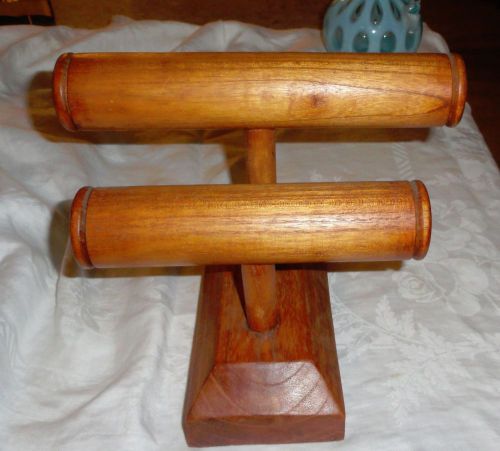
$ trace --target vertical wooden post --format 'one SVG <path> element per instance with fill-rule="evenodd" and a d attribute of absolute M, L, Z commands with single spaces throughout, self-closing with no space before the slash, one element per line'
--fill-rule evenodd
<path fill-rule="evenodd" d="M 251 329 L 260 332 L 264 332 L 273 329 L 278 321 L 278 316 L 276 286 L 276 273 L 274 265 L 242 265 L 241 269 L 242 273 L 245 311 L 248 324 Z M 247 169 L 249 183 L 276 183 L 275 133 L 274 129 L 249 129 L 247 133 Z"/>

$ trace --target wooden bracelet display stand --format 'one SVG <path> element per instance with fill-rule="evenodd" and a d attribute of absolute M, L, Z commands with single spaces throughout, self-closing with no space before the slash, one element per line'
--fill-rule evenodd
<path fill-rule="evenodd" d="M 327 277 L 322 262 L 398 260 L 425 257 L 430 241 L 431 219 L 429 198 L 422 182 L 392 182 L 276 184 L 275 129 L 291 127 L 425 127 L 457 124 L 465 104 L 465 71 L 461 57 L 434 54 L 382 55 L 298 53 L 187 53 L 181 54 L 117 53 L 113 54 L 68 54 L 60 56 L 54 71 L 54 100 L 60 121 L 69 130 L 120 130 L 162 128 L 245 128 L 248 142 L 248 185 L 162 186 L 110 188 L 82 188 L 74 199 L 71 214 L 71 238 L 76 260 L 86 268 L 177 265 L 206 265 L 199 302 L 183 419 L 184 434 L 190 446 L 324 441 L 344 438 L 345 413 L 334 337 Z"/>

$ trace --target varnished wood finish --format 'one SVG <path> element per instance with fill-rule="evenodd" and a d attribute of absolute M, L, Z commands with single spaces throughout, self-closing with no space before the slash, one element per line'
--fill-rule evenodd
<path fill-rule="evenodd" d="M 248 179 L 251 184 L 271 184 L 277 182 L 276 173 L 275 135 L 274 129 L 251 129 L 246 132 L 247 138 L 247 162 L 246 160 Z"/>
<path fill-rule="evenodd" d="M 430 238 L 430 208 L 427 194 L 422 182 L 380 182 L 244 185 L 155 186 L 149 187 L 94 188 L 84 204 L 75 203 L 71 219 L 81 225 L 71 224 L 74 248 L 84 247 L 94 267 L 114 267 L 213 264 L 258 264 L 342 261 L 396 260 L 424 257 Z M 75 196 L 77 200 L 84 196 L 81 192 Z"/>
<path fill-rule="evenodd" d="M 453 126 L 457 125 L 463 116 L 464 108 L 467 98 L 468 85 L 467 80 L 466 69 L 464 61 L 461 57 L 453 53 L 450 58 L 453 79 L 452 84 L 453 88 L 450 112 L 448 121 L 448 125 Z"/>
<path fill-rule="evenodd" d="M 198 310 L 183 418 L 183 427 L 189 446 L 206 446 L 240 444 L 309 442 L 343 439 L 344 432 L 345 413 L 334 339 L 326 272 L 320 268 L 277 268 L 277 288 L 280 322 L 276 328 L 265 334 L 252 332 L 247 327 L 242 307 L 237 279 L 238 268 L 206 267 Z"/>
<path fill-rule="evenodd" d="M 276 303 L 276 277 L 274 265 L 241 265 L 245 310 L 248 324 L 251 329 L 259 332 L 263 332 L 272 329 L 278 321 L 278 315 Z M 276 183 L 275 131 L 271 129 L 252 129 L 247 131 L 247 159 L 246 163 L 249 182 L 253 184 L 267 184 Z"/>
<path fill-rule="evenodd" d="M 414 258 L 418 260 L 422 259 L 426 256 L 430 243 L 432 228 L 432 216 L 430 200 L 427 190 L 424 184 L 418 181 L 411 184 L 414 198 L 416 215 L 415 214 L 416 229 L 420 233 L 416 233 L 414 246 L 415 250 Z"/>
<path fill-rule="evenodd" d="M 250 128 L 359 126 L 364 127 L 417 127 L 455 125 L 463 110 L 465 77 L 460 56 L 452 58 L 443 54 L 362 54 L 284 53 L 102 53 L 98 54 L 67 54 L 60 57 L 54 70 L 54 92 L 57 111 L 62 124 L 70 130 L 120 130 L 162 128 Z"/>
<path fill-rule="evenodd" d="M 235 20 L 276 29 L 309 28 L 321 29 L 324 15 L 332 0 L 317 0 L 313 2 L 304 2 L 304 0 L 275 0 L 271 3 L 267 0 L 254 0 L 250 2 L 243 0 L 222 0 L 210 3 L 210 8 L 206 8 L 206 0 L 143 0 L 140 4 L 109 0 L 88 1 L 76 3 L 63 0 L 51 0 L 51 4 L 54 9 L 58 25 L 77 26 L 87 28 L 98 28 L 108 25 L 113 15 L 123 15 L 139 20 L 151 19 L 156 20 L 171 20 L 199 24 L 204 24 L 219 20 Z M 436 31 L 444 37 L 451 50 L 462 55 L 468 68 L 469 102 L 471 106 L 474 118 L 498 164 L 500 164 L 500 135 L 497 131 L 500 114 L 500 84 L 496 82 L 500 77 L 500 59 L 490 57 L 500 53 L 500 36 L 497 31 L 500 18 L 500 9 L 496 0 L 474 0 L 474 8 L 470 8 L 470 3 L 453 0 L 427 0 L 421 2 L 423 17 L 432 30 Z M 100 8 L 96 14 L 96 4 Z M 449 11 L 453 11 L 451 21 Z"/>
<path fill-rule="evenodd" d="M 291 53 L 176 53 L 172 54 L 66 54 L 59 59 L 54 70 L 54 99 L 60 120 L 68 130 L 125 130 L 157 128 L 245 128 L 249 139 L 248 169 L 250 185 L 101 188 L 82 188 L 75 198 L 71 214 L 71 238 L 77 260 L 86 267 L 240 264 L 244 267 L 207 266 L 202 284 L 183 419 L 185 437 L 191 446 L 319 441 L 341 439 L 344 435 L 345 414 L 332 324 L 326 271 L 319 267 L 274 267 L 273 263 L 423 259 L 430 244 L 431 216 L 428 194 L 422 182 L 382 182 L 276 185 L 273 131 L 277 127 L 416 127 L 456 125 L 462 116 L 467 89 L 463 61 L 457 56 L 428 54 L 382 55 Z"/>
<path fill-rule="evenodd" d="M 78 191 L 72 203 L 70 215 L 70 236 L 74 257 L 82 267 L 88 269 L 93 267 L 92 263 L 88 254 L 86 238 L 86 226 L 87 208 L 89 197 L 92 191 L 92 187 L 84 187 Z"/>
<path fill-rule="evenodd" d="M 241 266 L 242 283 L 244 294 L 243 298 L 248 325 L 253 330 L 257 332 L 265 332 L 272 329 L 278 323 L 278 317 L 276 293 L 276 273 L 274 264 L 245 264 Z"/>
<path fill-rule="evenodd" d="M 67 97 L 67 88 L 68 82 L 67 78 L 69 65 L 72 59 L 70 54 L 63 54 L 58 59 L 52 75 L 53 93 L 53 98 L 55 109 L 61 124 L 68 130 L 75 131 L 76 127 L 72 119 Z"/>

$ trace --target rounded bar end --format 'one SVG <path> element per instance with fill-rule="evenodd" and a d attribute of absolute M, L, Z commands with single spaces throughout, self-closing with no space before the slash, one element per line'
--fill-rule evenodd
<path fill-rule="evenodd" d="M 411 182 L 415 205 L 415 241 L 413 258 L 417 260 L 423 259 L 426 255 L 430 245 L 432 225 L 432 216 L 429 196 L 425 185 L 419 180 Z"/>
<path fill-rule="evenodd" d="M 57 116 L 59 121 L 66 130 L 71 131 L 76 131 L 77 128 L 73 121 L 69 107 L 67 96 L 68 74 L 72 57 L 72 53 L 65 53 L 60 56 L 56 62 L 53 73 L 53 98 Z"/>
<path fill-rule="evenodd" d="M 92 187 L 82 187 L 77 193 L 72 203 L 70 217 L 70 235 L 73 252 L 76 260 L 81 267 L 85 269 L 90 269 L 94 267 L 88 252 L 86 236 L 86 222 L 87 208 L 91 192 L 92 192 Z"/>
<path fill-rule="evenodd" d="M 460 121 L 463 115 L 465 107 L 467 95 L 467 79 L 465 63 L 462 57 L 456 54 L 450 55 L 450 60 L 452 75 L 452 98 L 450 106 L 450 111 L 448 119 L 447 126 L 452 127 L 456 126 Z"/>

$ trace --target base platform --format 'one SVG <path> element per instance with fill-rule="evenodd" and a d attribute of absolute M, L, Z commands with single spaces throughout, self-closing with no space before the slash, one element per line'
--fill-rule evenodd
<path fill-rule="evenodd" d="M 344 436 L 345 412 L 333 328 L 326 271 L 321 266 L 292 266 L 277 267 L 277 290 L 280 320 L 275 329 L 266 333 L 257 333 L 249 330 L 244 313 L 240 267 L 207 267 L 203 278 L 196 322 L 183 418 L 183 427 L 188 445 L 197 447 L 244 444 L 269 444 L 341 440 Z"/>

